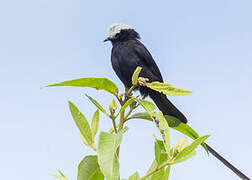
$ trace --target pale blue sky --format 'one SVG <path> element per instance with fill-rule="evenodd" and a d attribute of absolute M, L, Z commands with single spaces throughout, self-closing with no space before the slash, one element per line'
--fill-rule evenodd
<path fill-rule="evenodd" d="M 248 0 L 222 0 L 202 1 L 198 0 L 164 1 L 127 1 L 109 0 L 103 1 L 67 0 L 0 0 L 0 80 L 1 84 L 0 103 L 1 114 L 0 127 L 0 165 L 1 179 L 37 180 L 54 179 L 48 174 L 60 169 L 72 180 L 76 179 L 77 167 L 83 156 L 94 153 L 84 146 L 78 137 L 79 133 L 70 115 L 67 104 L 67 100 L 72 100 L 90 120 L 95 109 L 83 94 L 88 93 L 107 106 L 112 96 L 100 91 L 84 88 L 51 88 L 40 90 L 41 87 L 49 83 L 89 76 L 106 77 L 114 81 L 123 89 L 122 83 L 118 79 L 112 69 L 110 61 L 111 44 L 102 42 L 106 35 L 107 28 L 111 23 L 120 22 L 130 24 L 140 33 L 143 42 L 148 48 L 158 64 L 166 82 L 178 87 L 193 90 L 193 94 L 185 97 L 171 97 L 172 101 L 188 116 L 189 124 L 202 135 L 207 134 L 213 135 L 206 141 L 219 152 L 245 173 L 252 176 L 251 156 L 252 150 L 251 138 L 252 76 L 252 2 Z M 130 129 L 125 135 L 121 150 L 120 160 L 122 177 L 126 177 L 138 170 L 142 176 L 151 163 L 154 157 L 153 148 L 153 134 L 157 133 L 153 124 L 143 121 L 133 121 L 126 124 Z M 173 166 L 171 172 L 171 180 L 181 180 L 185 179 L 202 180 L 223 179 L 234 180 L 239 179 L 212 156 L 208 157 L 203 149 L 199 147 L 197 156 L 187 162 Z M 110 120 L 102 116 L 100 130 L 108 130 L 111 125 Z M 172 143 L 184 136 L 172 130 Z"/>

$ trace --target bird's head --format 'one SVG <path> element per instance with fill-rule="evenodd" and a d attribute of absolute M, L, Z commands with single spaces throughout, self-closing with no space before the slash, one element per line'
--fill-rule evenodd
<path fill-rule="evenodd" d="M 111 43 L 125 41 L 131 39 L 140 39 L 140 37 L 138 33 L 129 25 L 117 23 L 110 25 L 108 29 L 108 36 L 104 41 L 104 42 L 109 41 L 113 42 Z"/>

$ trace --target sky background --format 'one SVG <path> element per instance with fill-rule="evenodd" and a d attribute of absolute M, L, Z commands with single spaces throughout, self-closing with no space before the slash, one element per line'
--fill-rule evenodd
<path fill-rule="evenodd" d="M 71 100 L 75 103 L 90 121 L 93 114 L 96 109 L 83 94 L 87 93 L 94 97 L 103 105 L 107 107 L 112 96 L 102 91 L 86 88 L 78 88 L 64 87 L 39 89 L 48 84 L 83 77 L 106 77 L 114 81 L 122 91 L 124 87 L 113 71 L 110 60 L 111 43 L 102 43 L 107 34 L 107 27 L 114 22 L 128 23 L 140 33 L 143 42 L 152 54 L 158 65 L 166 82 L 181 88 L 192 90 L 193 94 L 182 97 L 169 97 L 187 117 L 191 126 L 201 135 L 212 134 L 207 142 L 226 158 L 247 175 L 252 176 L 251 155 L 252 151 L 251 134 L 252 119 L 251 115 L 252 101 L 252 50 L 252 0 L 220 0 L 203 1 L 199 0 L 161 1 L 127 1 L 109 0 L 103 1 L 67 0 L 0 0 L 0 80 L 1 84 L 0 95 L 0 165 L 1 179 L 38 180 L 54 180 L 50 175 L 60 169 L 72 180 L 76 179 L 78 164 L 85 155 L 94 154 L 91 150 L 83 145 L 78 136 L 79 132 L 69 112 L 67 101 Z M 120 160 L 121 177 L 127 177 L 137 171 L 143 176 L 154 158 L 154 141 L 153 134 L 158 134 L 152 123 L 138 120 L 126 123 L 130 130 L 125 134 L 121 149 Z M 170 175 L 170 180 L 194 179 L 204 180 L 221 179 L 235 180 L 239 178 L 212 156 L 208 157 L 200 146 L 197 156 L 187 161 L 173 166 Z M 111 121 L 101 114 L 99 131 L 107 131 L 111 126 Z M 171 130 L 172 144 L 184 136 L 175 131 Z"/>

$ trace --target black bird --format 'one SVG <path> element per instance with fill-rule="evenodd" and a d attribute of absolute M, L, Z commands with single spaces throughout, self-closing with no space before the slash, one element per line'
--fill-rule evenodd
<path fill-rule="evenodd" d="M 104 41 L 111 41 L 113 45 L 111 57 L 112 64 L 113 68 L 117 75 L 127 88 L 130 88 L 132 85 L 131 78 L 137 66 L 143 67 L 142 68 L 140 75 L 142 77 L 148 78 L 150 82 L 156 81 L 163 82 L 163 79 L 159 69 L 151 55 L 145 46 L 139 41 L 140 37 L 138 33 L 134 29 L 128 25 L 120 24 L 114 24 L 110 26 L 108 35 L 109 37 Z M 139 88 L 141 95 L 149 95 L 164 115 L 168 115 L 173 116 L 179 119 L 182 123 L 187 123 L 187 119 L 168 99 L 165 95 L 153 90 L 143 86 Z"/>
<path fill-rule="evenodd" d="M 109 27 L 108 34 L 108 38 L 103 41 L 111 41 L 113 46 L 111 56 L 111 60 L 113 68 L 117 75 L 126 87 L 129 88 L 132 86 L 131 78 L 138 65 L 143 68 L 139 76 L 143 77 L 148 78 L 150 82 L 156 81 L 163 82 L 163 79 L 159 69 L 147 48 L 139 41 L 140 37 L 138 33 L 130 26 L 125 24 L 113 24 Z M 139 89 L 142 95 L 149 95 L 164 115 L 168 115 L 173 116 L 179 119 L 183 123 L 187 123 L 186 117 L 171 103 L 166 96 L 156 91 L 150 89 L 146 87 L 141 86 Z M 241 178 L 245 180 L 249 180 L 249 178 L 241 172 L 226 160 L 213 149 L 209 145 L 205 144 L 210 152 L 223 163 Z"/>

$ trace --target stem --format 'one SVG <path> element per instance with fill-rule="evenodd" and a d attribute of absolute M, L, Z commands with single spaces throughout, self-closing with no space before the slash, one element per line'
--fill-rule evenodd
<path fill-rule="evenodd" d="M 127 119 L 132 112 L 136 107 L 131 107 L 133 108 L 130 108 L 129 112 L 127 114 L 124 119 L 124 121 L 125 123 Z"/>
<path fill-rule="evenodd" d="M 120 115 L 120 120 L 118 129 L 118 133 L 123 127 L 125 117 L 124 119 L 124 117 L 125 111 L 122 111 Z"/>
<path fill-rule="evenodd" d="M 112 120 L 115 133 L 119 132 L 117 130 L 115 119 L 115 117 L 114 116 L 110 116 L 110 117 Z"/>
<path fill-rule="evenodd" d="M 131 106 L 129 111 L 125 117 L 124 119 L 124 123 L 130 119 L 131 118 L 128 118 L 133 111 L 134 110 L 141 104 L 138 104 L 132 107 L 133 106 Z"/>
<path fill-rule="evenodd" d="M 122 111 L 120 115 L 120 121 L 118 129 L 118 133 L 123 127 L 124 121 L 124 115 L 125 111 Z M 117 153 L 117 157 L 119 158 L 120 146 L 117 148 L 117 152 L 115 153 Z"/>
<path fill-rule="evenodd" d="M 91 144 L 90 146 L 93 150 L 97 152 L 97 148 L 96 147 L 94 144 Z"/>
<path fill-rule="evenodd" d="M 123 104 L 126 102 L 127 102 L 128 98 L 128 94 L 129 96 L 132 92 L 137 86 L 138 85 L 132 85 L 130 89 L 126 92 L 125 93 L 126 97 L 125 95 L 125 101 L 124 99 Z"/>
<path fill-rule="evenodd" d="M 148 177 L 161 169 L 168 165 L 170 165 L 170 162 L 166 162 L 156 168 L 155 170 L 151 171 L 141 178 L 139 179 L 142 180 Z"/>
<path fill-rule="evenodd" d="M 118 130 L 117 132 L 116 125 L 115 126 L 114 124 L 115 131 L 116 133 L 120 131 L 123 127 L 123 125 L 125 121 L 126 118 L 124 117 L 125 113 L 125 110 L 121 112 L 120 116 L 120 120 Z M 121 101 L 121 100 L 119 97 L 118 99 L 121 105 L 121 107 L 126 103 L 128 99 L 127 96 L 128 94 L 129 96 L 132 92 L 132 91 L 138 86 L 134 85 L 125 93 L 126 95 L 126 96 L 124 100 L 125 101 Z M 120 147 L 120 145 L 117 150 L 117 155 L 119 158 Z M 129 112 L 126 116 L 128 117 L 133 110 L 132 109 L 131 111 L 132 107 Z M 115 125 L 115 120 L 113 120 L 113 122 Z"/>
<path fill-rule="evenodd" d="M 123 104 L 123 102 L 121 98 L 117 95 L 115 95 L 115 96 L 121 105 Z"/>
<path fill-rule="evenodd" d="M 131 94 L 133 90 L 138 86 L 136 85 L 132 85 L 130 89 L 129 89 L 127 93 L 130 94 Z"/>

